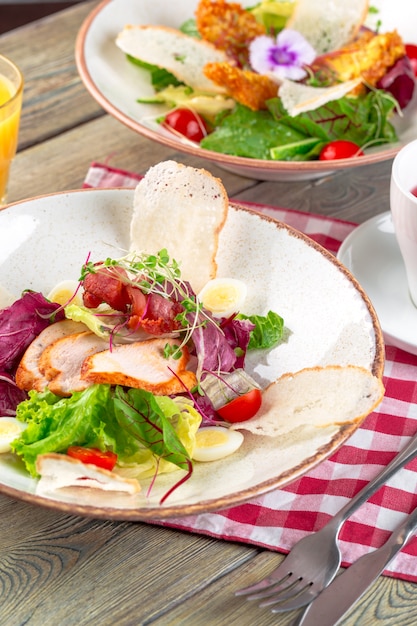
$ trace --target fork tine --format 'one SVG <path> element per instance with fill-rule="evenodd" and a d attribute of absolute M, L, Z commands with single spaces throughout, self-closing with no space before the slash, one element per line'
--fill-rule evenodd
<path fill-rule="evenodd" d="M 288 577 L 287 579 L 271 585 L 268 587 L 246 596 L 246 599 L 250 601 L 254 600 L 258 600 L 275 596 L 283 594 L 283 597 L 292 596 L 292 593 L 287 593 L 300 581 L 296 580 L 287 580 L 291 577 Z"/>
<path fill-rule="evenodd" d="M 298 609 L 304 607 L 312 602 L 318 594 L 316 591 L 311 592 L 312 584 L 307 585 L 299 594 L 280 603 L 275 607 L 271 609 L 272 613 L 280 613 Z"/>
<path fill-rule="evenodd" d="M 280 585 L 288 579 L 291 575 L 291 571 L 288 571 L 288 568 L 284 567 L 284 562 L 283 565 L 274 570 L 270 575 L 254 584 L 238 590 L 234 592 L 236 596 L 241 596 L 268 589 L 272 586 Z"/>
<path fill-rule="evenodd" d="M 275 612 L 289 611 L 288 606 L 294 602 L 298 603 L 300 596 L 302 596 L 306 590 L 310 588 L 311 584 L 299 579 L 293 583 L 293 584 L 286 592 L 282 593 L 280 592 L 276 595 L 271 594 L 269 599 L 265 596 L 265 600 L 258 605 L 261 607 L 266 607 L 278 604 L 277 610 Z"/>

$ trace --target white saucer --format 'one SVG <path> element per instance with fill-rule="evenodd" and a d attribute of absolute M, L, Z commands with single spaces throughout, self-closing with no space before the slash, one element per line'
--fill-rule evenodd
<path fill-rule="evenodd" d="M 390 212 L 388 211 L 365 222 L 356 228 L 345 240 L 339 250 L 337 257 L 352 273 L 357 279 L 371 300 L 378 316 L 387 343 L 417 355 L 417 308 L 413 305 L 408 290 L 405 268 L 395 236 Z"/>

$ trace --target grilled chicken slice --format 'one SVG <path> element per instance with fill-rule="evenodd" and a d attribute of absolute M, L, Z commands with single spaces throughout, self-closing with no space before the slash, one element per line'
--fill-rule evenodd
<path fill-rule="evenodd" d="M 16 374 L 16 383 L 18 387 L 26 391 L 32 390 L 43 391 L 50 382 L 39 369 L 39 360 L 44 350 L 50 345 L 60 338 L 79 332 L 87 330 L 84 324 L 70 320 L 63 320 L 52 324 L 44 329 L 28 347 L 18 367 Z"/>
<path fill-rule="evenodd" d="M 89 383 L 118 384 L 135 388 L 141 388 L 151 392 L 156 395 L 168 395 L 183 392 L 196 384 L 196 377 L 194 373 L 185 369 L 190 358 L 186 347 L 181 348 L 182 355 L 179 359 L 164 357 L 164 349 L 167 344 L 174 346 L 179 345 L 173 339 L 161 338 L 153 338 L 148 340 L 115 346 L 111 349 L 104 350 L 86 358 L 82 366 L 81 378 Z"/>
<path fill-rule="evenodd" d="M 70 396 L 72 392 L 81 391 L 85 390 L 91 383 L 86 380 L 81 378 L 81 368 L 85 359 L 94 353 L 105 350 L 109 345 L 108 340 L 103 339 L 88 331 L 84 332 L 76 333 L 59 339 L 47 347 L 43 351 L 39 360 L 39 369 L 48 381 L 48 387 L 51 392 L 60 396 Z"/>

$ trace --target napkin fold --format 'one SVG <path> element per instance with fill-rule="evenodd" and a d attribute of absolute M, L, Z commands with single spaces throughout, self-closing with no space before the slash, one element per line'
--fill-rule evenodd
<path fill-rule="evenodd" d="M 417 357 L 387 344 L 384 381 L 386 392 L 382 402 L 340 450 L 308 473 L 288 486 L 263 495 L 247 503 L 221 511 L 155 522 L 156 524 L 211 536 L 216 538 L 250 544 L 285 553 L 289 552 L 295 543 L 303 537 L 320 529 L 356 493 L 381 471 L 417 431 Z M 362 555 L 382 545 L 394 529 L 417 505 L 417 459 L 412 461 L 353 514 L 345 523 L 339 535 L 343 567 L 348 566 Z M 277 207 L 245 202 L 234 199 L 238 203 L 281 221 L 303 232 L 335 254 L 342 241 L 356 227 L 354 223 Z M 112 187 L 134 188 L 142 176 L 101 163 L 93 162 L 87 173 L 84 186 L 97 188 Z M 417 583 L 417 538 L 410 541 L 383 574 Z"/>

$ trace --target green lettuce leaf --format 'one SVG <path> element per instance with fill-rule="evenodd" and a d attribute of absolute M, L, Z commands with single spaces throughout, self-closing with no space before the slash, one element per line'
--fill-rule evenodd
<path fill-rule="evenodd" d="M 248 350 L 257 349 L 265 349 L 273 347 L 275 345 L 282 339 L 284 330 L 284 322 L 283 318 L 273 311 L 269 311 L 266 316 L 255 315 L 247 316 L 243 314 L 239 314 L 237 317 L 241 319 L 248 319 L 256 326 L 251 332 L 248 346 Z"/>
<path fill-rule="evenodd" d="M 139 478 L 173 470 L 179 467 L 189 470 L 195 445 L 195 434 L 201 422 L 201 416 L 186 399 L 175 401 L 166 396 L 156 397 L 148 392 L 133 389 L 126 393 L 121 387 L 113 388 L 109 385 L 93 385 L 84 391 L 74 393 L 70 398 L 61 398 L 47 391 L 41 393 L 33 391 L 29 392 L 29 399 L 19 404 L 17 410 L 17 419 L 27 423 L 27 427 L 12 444 L 12 450 L 22 458 L 30 475 L 36 476 L 36 460 L 39 455 L 54 452 L 65 453 L 69 446 L 77 445 L 98 448 L 103 451 L 111 450 L 118 455 L 117 472 Z M 131 468 L 127 473 L 122 470 L 126 467 Z M 130 408 L 126 410 L 126 401 Z M 138 421 L 138 412 L 142 417 Z"/>
<path fill-rule="evenodd" d="M 93 385 L 84 391 L 74 393 L 70 398 L 61 398 L 48 391 L 40 393 L 33 391 L 29 392 L 29 399 L 18 404 L 16 417 L 29 425 L 13 443 L 12 448 L 23 460 L 29 473 L 34 476 L 38 475 L 35 466 L 37 455 L 53 452 L 65 452 L 69 446 L 76 445 L 98 448 L 103 451 L 111 450 L 119 454 L 133 454 L 137 447 L 136 442 L 120 429 L 115 418 L 110 385 Z"/>
<path fill-rule="evenodd" d="M 201 36 L 197 28 L 196 22 L 196 18 L 191 18 L 187 20 L 180 26 L 180 31 L 187 35 L 188 35 L 197 39 L 201 39 Z"/>

